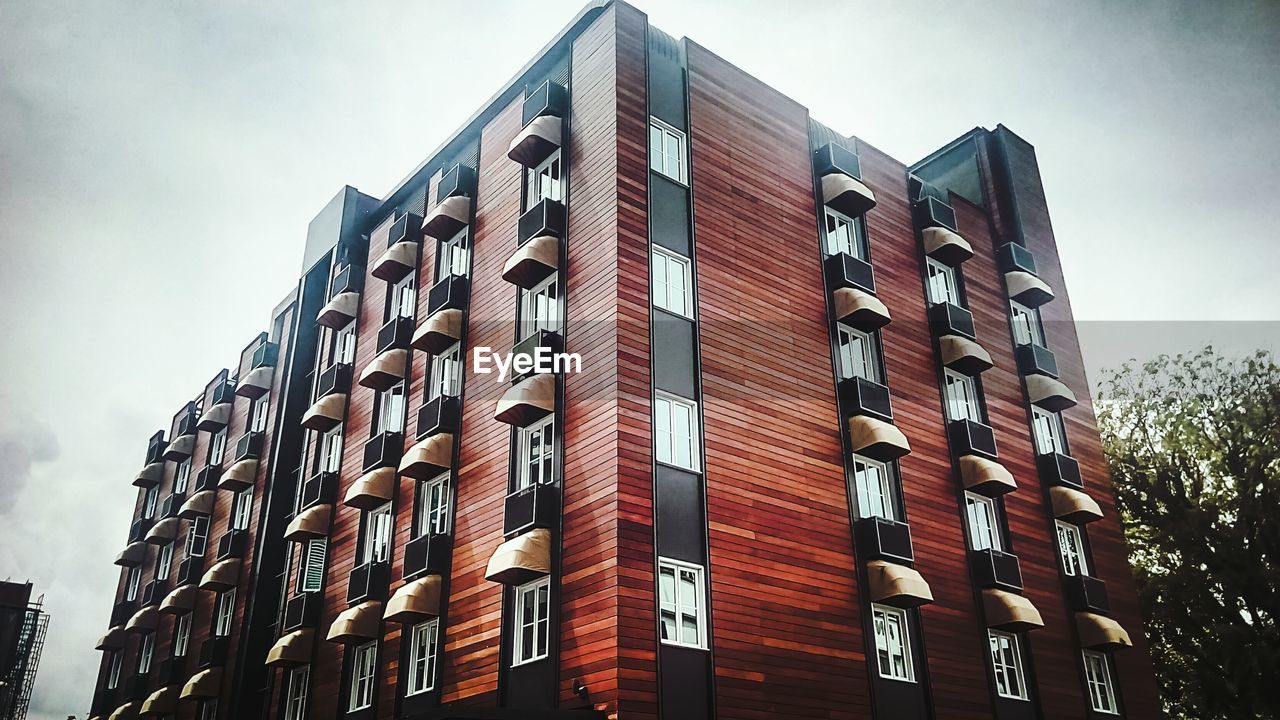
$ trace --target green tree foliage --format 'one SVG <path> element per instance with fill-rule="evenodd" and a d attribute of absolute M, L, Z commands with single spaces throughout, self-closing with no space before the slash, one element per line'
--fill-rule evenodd
<path fill-rule="evenodd" d="M 1232 360 L 1207 348 L 1193 355 L 1162 356 L 1139 367 L 1129 364 L 1107 375 L 1099 401 L 1099 422 L 1132 555 L 1154 661 L 1166 707 L 1171 718 L 1280 718 L 1280 604 L 1278 554 L 1280 550 L 1280 369 L 1269 352 Z"/>

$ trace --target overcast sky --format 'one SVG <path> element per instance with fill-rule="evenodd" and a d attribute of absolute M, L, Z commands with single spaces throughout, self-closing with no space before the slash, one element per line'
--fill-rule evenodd
<path fill-rule="evenodd" d="M 0 577 L 34 581 L 53 616 L 30 717 L 37 720 L 85 717 L 118 571 L 111 559 L 123 547 L 146 441 L 258 332 L 299 273 L 306 224 L 344 183 L 381 197 L 457 127 L 579 10 L 578 0 L 492 3 L 3 0 L 0 4 L 0 278 Z M 1280 186 L 1280 5 L 1185 2 L 788 2 L 636 0 L 656 25 L 678 37 L 684 34 L 808 106 L 815 118 L 911 162 L 973 127 L 1004 123 L 1037 146 L 1071 297 L 1094 382 L 1098 365 L 1216 342 L 1235 349 L 1277 345 L 1276 323 L 1278 316 L 1276 199 Z"/>

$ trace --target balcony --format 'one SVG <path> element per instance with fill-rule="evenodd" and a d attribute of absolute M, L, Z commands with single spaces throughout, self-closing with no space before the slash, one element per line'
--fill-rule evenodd
<path fill-rule="evenodd" d="M 523 128 L 509 144 L 508 157 L 527 167 L 536 166 L 558 149 L 562 143 L 563 118 L 567 112 L 568 96 L 566 87 L 548 80 L 537 88 L 527 92 L 522 110 Z"/>
<path fill-rule="evenodd" d="M 154 673 L 155 679 L 155 684 L 157 688 L 162 688 L 177 684 L 185 679 L 183 675 L 185 658 L 178 658 L 170 657 L 157 662 Z"/>
<path fill-rule="evenodd" d="M 1054 353 L 1046 348 L 1033 344 L 1025 344 L 1016 347 L 1015 354 L 1019 370 L 1024 375 L 1044 375 L 1054 378 L 1058 378 L 1058 370 Z"/>
<path fill-rule="evenodd" d="M 1067 601 L 1073 611 L 1082 612 L 1109 613 L 1109 601 L 1105 582 L 1099 579 L 1085 575 L 1078 574 L 1065 577 Z"/>
<path fill-rule="evenodd" d="M 145 465 L 135 478 L 132 484 L 137 487 L 147 489 L 157 486 L 162 482 L 164 474 L 164 459 L 159 460 L 159 461 Z"/>
<path fill-rule="evenodd" d="M 195 435 L 200 415 L 195 402 L 189 402 L 181 412 L 180 416 L 177 420 L 177 436 Z"/>
<path fill-rule="evenodd" d="M 421 324 L 414 333 L 411 343 L 413 348 L 432 354 L 438 354 L 446 350 L 462 338 L 464 320 L 462 310 L 449 308 L 441 310 L 430 315 Z"/>
<path fill-rule="evenodd" d="M 958 335 L 976 341 L 976 331 L 972 314 L 968 310 L 950 303 L 939 303 L 929 307 L 928 316 L 932 333 L 936 336 Z"/>
<path fill-rule="evenodd" d="M 110 627 L 117 627 L 125 625 L 138 609 L 138 601 L 122 600 L 114 604 L 110 618 Z"/>
<path fill-rule="evenodd" d="M 408 348 L 415 328 L 413 318 L 407 317 L 396 317 L 382 326 L 377 335 L 375 353 L 380 354 L 395 349 L 403 349 Z"/>
<path fill-rule="evenodd" d="M 452 467 L 453 449 L 453 435 L 449 433 L 438 433 L 418 442 L 409 448 L 404 454 L 398 466 L 398 472 L 405 477 L 423 480 L 436 476 Z"/>
<path fill-rule="evenodd" d="M 523 213 L 518 220 L 517 246 L 523 246 L 534 238 L 549 237 L 559 240 L 565 236 L 566 226 L 566 215 L 565 206 L 559 201 L 548 199 L 544 199 Z"/>
<path fill-rule="evenodd" d="M 963 485 L 966 490 L 991 497 L 995 497 L 1016 490 L 1017 484 L 1011 472 L 1002 465 L 992 460 L 974 455 L 960 455 L 959 466 Z"/>
<path fill-rule="evenodd" d="M 147 550 L 146 544 L 141 541 L 135 541 L 128 544 L 124 550 L 115 559 L 114 564 L 124 567 L 133 567 L 140 566 L 146 558 Z"/>
<path fill-rule="evenodd" d="M 973 420 L 956 420 L 948 423 L 948 433 L 952 450 L 955 456 L 976 455 L 992 459 L 997 458 L 997 448 L 993 430 L 990 426 Z"/>
<path fill-rule="evenodd" d="M 119 688 L 98 688 L 92 697 L 90 712 L 92 716 L 100 718 L 105 718 L 109 717 L 120 703 L 119 692 Z"/>
<path fill-rule="evenodd" d="M 914 561 L 910 529 L 906 523 L 878 517 L 859 518 L 855 524 L 855 538 L 857 551 L 862 559 L 882 559 L 900 563 L 908 563 Z"/>
<path fill-rule="evenodd" d="M 476 174 L 474 169 L 468 166 L 456 165 L 442 177 L 437 186 L 436 204 L 423 220 L 422 230 L 425 235 L 441 240 L 449 240 L 470 223 L 471 198 L 474 194 L 476 185 Z"/>
<path fill-rule="evenodd" d="M 502 276 L 504 280 L 524 289 L 530 289 L 558 271 L 561 265 L 561 256 L 562 240 L 557 236 L 542 234 L 522 243 L 504 265 Z"/>
<path fill-rule="evenodd" d="M 833 292 L 843 288 L 857 289 L 874 294 L 875 290 L 874 273 L 871 265 L 865 261 L 845 253 L 838 253 L 828 257 L 824 262 L 824 267 L 829 288 Z"/>
<path fill-rule="evenodd" d="M 319 618 L 323 597 L 319 592 L 305 592 L 293 595 L 286 601 L 283 620 L 282 632 L 286 633 L 306 627 L 315 627 Z"/>
<path fill-rule="evenodd" d="M 417 268 L 421 241 L 423 218 L 410 213 L 401 216 L 392 223 L 389 232 L 386 250 L 374 261 L 369 270 L 373 276 L 390 283 L 395 283 Z"/>
<path fill-rule="evenodd" d="M 950 266 L 957 266 L 972 257 L 974 253 L 972 247 L 967 240 L 952 230 L 938 226 L 924 228 L 921 232 L 921 238 L 926 255 Z"/>
<path fill-rule="evenodd" d="M 440 396 L 428 402 L 421 407 L 418 413 L 416 423 L 416 438 L 420 440 L 441 433 L 457 433 L 460 410 L 458 398 L 451 396 Z"/>
<path fill-rule="evenodd" d="M 864 291 L 852 288 L 840 288 L 833 291 L 833 303 L 837 320 L 867 332 L 879 329 L 892 321 L 887 307 L 875 296 Z"/>
<path fill-rule="evenodd" d="M 989 353 L 975 341 L 959 335 L 949 334 L 939 337 L 939 349 L 943 365 L 956 371 L 970 376 L 978 374 L 992 368 L 994 363 Z"/>
<path fill-rule="evenodd" d="M 1076 405 L 1078 400 L 1071 389 L 1059 380 L 1043 375 L 1027 375 L 1024 379 L 1029 401 L 1033 404 L 1041 407 L 1050 412 L 1060 412 Z"/>
<path fill-rule="evenodd" d="M 931 227 L 942 227 L 953 231 L 958 231 L 958 227 L 954 208 L 943 200 L 930 196 L 925 196 L 916 202 L 912 209 L 913 221 L 917 228 L 923 229 Z"/>
<path fill-rule="evenodd" d="M 347 600 L 348 604 L 356 604 L 368 601 L 384 601 L 388 598 L 390 579 L 390 565 L 386 562 L 369 562 L 354 568 L 350 573 L 348 585 Z"/>
<path fill-rule="evenodd" d="M 512 351 L 512 381 L 518 381 L 533 374 L 545 372 L 556 372 L 557 368 L 553 365 L 554 354 L 563 352 L 563 339 L 559 333 L 547 330 L 538 330 L 515 345 Z"/>
<path fill-rule="evenodd" d="M 1037 456 L 1037 465 L 1038 473 L 1042 482 L 1054 486 L 1063 486 L 1079 490 L 1083 490 L 1083 482 L 1078 461 L 1068 455 L 1060 453 L 1046 453 Z"/>
<path fill-rule="evenodd" d="M 155 580 L 144 585 L 141 594 L 141 603 L 143 607 L 158 605 L 168 593 L 169 589 L 169 580 Z"/>
<path fill-rule="evenodd" d="M 152 519 L 140 518 L 133 521 L 130 527 L 128 539 L 129 543 L 143 541 L 154 523 Z"/>
<path fill-rule="evenodd" d="M 537 374 L 528 377 L 508 389 L 499 400 L 494 416 L 496 420 L 522 428 L 556 410 L 557 399 L 557 389 L 556 376 L 552 374 Z"/>
<path fill-rule="evenodd" d="M 343 363 L 337 363 L 330 366 L 321 374 L 316 387 L 315 398 L 321 398 L 333 394 L 345 394 L 350 392 L 353 375 L 353 370 L 351 365 Z"/>
<path fill-rule="evenodd" d="M 432 286 L 428 293 L 428 317 L 442 310 L 449 309 L 463 310 L 466 306 L 469 287 L 469 282 L 466 277 L 457 275 L 450 275 Z"/>
<path fill-rule="evenodd" d="M 336 472 L 321 471 L 315 474 L 304 482 L 301 500 L 303 510 L 319 504 L 331 504 L 336 502 L 339 476 Z"/>
<path fill-rule="evenodd" d="M 194 433 L 176 436 L 167 446 L 163 456 L 165 460 L 180 462 L 191 457 L 195 446 L 195 437 Z M 192 424 L 194 427 L 194 420 Z"/>
<path fill-rule="evenodd" d="M 233 401 L 229 399 L 218 401 L 211 399 L 209 407 L 201 416 L 197 425 L 198 429 L 205 432 L 214 433 L 226 427 L 229 423 L 233 407 Z M 215 395 L 222 393 L 234 396 L 234 386 L 229 383 L 225 383 L 215 390 Z"/>
<path fill-rule="evenodd" d="M 852 452 L 884 462 L 888 462 L 903 457 L 911 452 L 909 443 L 902 431 L 893 424 L 868 415 L 857 415 L 849 418 L 847 424 Z"/>
<path fill-rule="evenodd" d="M 122 699 L 131 703 L 138 703 L 145 699 L 150 693 L 150 685 L 151 677 L 150 673 L 145 673 L 127 677 L 122 681 L 121 690 Z"/>
<path fill-rule="evenodd" d="M 1051 301 L 1054 297 L 1052 288 L 1035 275 L 1021 270 L 1014 270 L 1005 273 L 1005 282 L 1009 297 L 1013 300 L 1028 307 L 1038 307 Z"/>
<path fill-rule="evenodd" d="M 216 559 L 220 561 L 232 558 L 244 558 L 247 551 L 249 538 L 247 530 L 228 530 L 221 537 L 218 543 Z"/>
<path fill-rule="evenodd" d="M 329 504 L 318 504 L 309 508 L 303 509 L 292 517 L 283 534 L 283 540 L 290 542 L 304 542 L 327 537 L 330 529 L 333 505 Z"/>
<path fill-rule="evenodd" d="M 1019 560 L 1016 555 L 992 549 L 970 552 L 976 583 L 983 588 L 995 588 L 1012 591 L 1021 591 L 1022 583 Z"/>
<path fill-rule="evenodd" d="M 170 493 L 161 503 L 158 516 L 162 519 L 175 518 L 179 517 L 179 513 L 186 498 L 186 493 Z"/>
<path fill-rule="evenodd" d="M 332 280 L 328 301 L 317 314 L 317 324 L 334 329 L 341 329 L 351 323 L 358 315 L 360 298 L 363 283 L 364 267 L 348 265 L 338 271 Z"/>
<path fill-rule="evenodd" d="M 229 647 L 229 637 L 213 637 L 207 639 L 202 643 L 199 654 L 199 669 L 205 669 L 225 666 Z"/>
<path fill-rule="evenodd" d="M 342 505 L 368 511 L 376 509 L 391 501 L 400 486 L 394 465 L 376 468 L 361 475 L 346 491 L 342 500 Z"/>
<path fill-rule="evenodd" d="M 859 157 L 854 152 L 838 144 L 830 143 L 814 152 L 814 169 L 820 180 L 823 203 L 835 210 L 849 216 L 854 217 L 864 214 L 876 206 L 874 194 L 861 180 Z"/>
<path fill-rule="evenodd" d="M 179 563 L 178 570 L 175 579 L 176 586 L 194 585 L 200 582 L 204 569 L 204 558 L 201 556 L 189 556 Z"/>
<path fill-rule="evenodd" d="M 250 431 L 241 436 L 237 442 L 234 457 L 234 462 L 239 462 L 248 459 L 260 459 L 262 452 L 264 440 L 264 435 L 262 432 Z"/>
<path fill-rule="evenodd" d="M 340 364 L 331 367 L 321 375 L 316 388 L 316 399 L 304 413 L 300 424 L 305 428 L 325 433 L 344 421 L 348 395 L 352 376 L 352 369 L 350 365 Z"/>
<path fill-rule="evenodd" d="M 376 468 L 387 467 L 396 467 L 402 457 L 404 441 L 403 434 L 399 432 L 383 432 L 366 442 L 363 449 L 363 471 L 367 472 Z"/>
<path fill-rule="evenodd" d="M 852 377 L 841 380 L 839 384 L 839 394 L 844 407 L 844 414 L 849 416 L 868 415 L 891 421 L 893 417 L 889 390 L 885 385 L 859 377 Z"/>
<path fill-rule="evenodd" d="M 236 389 L 236 394 L 240 396 L 255 400 L 270 392 L 275 365 L 278 359 L 279 347 L 277 343 L 267 341 L 265 333 L 261 333 L 256 347 L 250 356 L 248 370 L 241 379 Z"/>
<path fill-rule="evenodd" d="M 358 379 L 358 385 L 378 391 L 388 390 L 406 378 L 408 367 L 408 353 L 406 349 L 390 349 L 375 356 L 362 370 Z"/>
<path fill-rule="evenodd" d="M 466 165 L 456 164 L 443 174 L 437 185 L 436 196 L 436 203 L 439 204 L 452 197 L 473 195 L 477 184 L 477 175 L 475 169 Z"/>
<path fill-rule="evenodd" d="M 405 580 L 427 574 L 443 574 L 448 570 L 451 548 L 451 537 L 446 534 L 423 534 L 411 540 L 405 545 L 403 559 L 402 574 Z"/>
<path fill-rule="evenodd" d="M 149 465 L 163 461 L 163 454 L 166 448 L 167 444 L 164 438 L 165 433 L 162 429 L 149 438 L 145 464 Z"/>
<path fill-rule="evenodd" d="M 1033 275 L 1037 274 L 1036 262 L 1032 253 L 1022 245 L 1015 243 L 1006 243 L 997 249 L 997 261 L 999 270 L 1006 273 L 1019 270 Z"/>
<path fill-rule="evenodd" d="M 554 528 L 558 523 L 560 511 L 560 487 L 553 483 L 536 483 L 531 486 L 506 495 L 504 512 L 504 536 L 509 537 L 533 528 Z"/>
<path fill-rule="evenodd" d="M 535 88 L 526 88 L 525 98 L 522 108 L 522 125 L 527 126 L 534 118 L 549 115 L 564 117 L 568 112 L 568 91 L 563 85 L 547 80 Z"/>

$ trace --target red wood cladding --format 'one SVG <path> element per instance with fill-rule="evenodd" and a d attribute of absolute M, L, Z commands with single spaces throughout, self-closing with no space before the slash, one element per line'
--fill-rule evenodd
<path fill-rule="evenodd" d="M 716 704 L 720 718 L 866 717 L 870 712 L 855 571 L 819 251 L 805 109 L 690 42 L 688 52 L 698 302 L 700 323 Z"/>

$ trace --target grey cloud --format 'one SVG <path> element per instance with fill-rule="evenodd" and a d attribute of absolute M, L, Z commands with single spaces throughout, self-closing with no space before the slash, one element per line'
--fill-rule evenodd
<path fill-rule="evenodd" d="M 57 437 L 47 425 L 31 418 L 28 414 L 11 406 L 0 397 L 0 516 L 13 510 L 15 499 L 28 482 L 33 464 L 52 461 L 58 457 L 59 449 Z"/>

